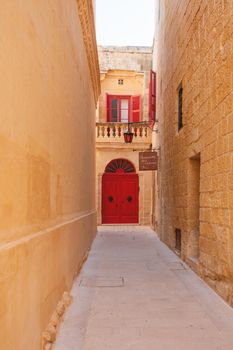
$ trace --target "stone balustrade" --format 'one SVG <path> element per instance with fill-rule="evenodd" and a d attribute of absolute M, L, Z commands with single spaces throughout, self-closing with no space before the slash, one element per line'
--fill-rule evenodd
<path fill-rule="evenodd" d="M 151 141 L 151 130 L 148 125 L 148 122 L 133 123 L 127 124 L 129 123 L 121 123 L 101 122 L 97 122 L 96 125 L 96 138 L 97 142 L 124 142 L 124 131 L 125 133 L 128 129 L 129 126 L 130 131 L 134 133 L 133 143 L 134 142 L 139 143 L 150 143 Z"/>

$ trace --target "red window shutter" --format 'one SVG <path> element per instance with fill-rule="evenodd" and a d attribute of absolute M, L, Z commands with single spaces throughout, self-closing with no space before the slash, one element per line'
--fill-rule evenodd
<path fill-rule="evenodd" d="M 139 122 L 141 118 L 141 96 L 132 96 L 131 100 L 132 110 L 130 121 L 135 122 Z"/>
<path fill-rule="evenodd" d="M 106 109 L 107 119 L 106 117 L 107 122 L 110 122 L 111 120 L 111 112 L 110 103 L 111 103 L 110 99 L 110 95 L 106 94 Z"/>
<path fill-rule="evenodd" d="M 149 120 L 151 121 L 155 121 L 156 119 L 156 74 L 155 72 L 151 70 L 150 75 L 149 93 Z"/>

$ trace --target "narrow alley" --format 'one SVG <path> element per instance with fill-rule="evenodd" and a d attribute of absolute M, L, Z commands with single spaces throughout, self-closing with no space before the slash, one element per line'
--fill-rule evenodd
<path fill-rule="evenodd" d="M 152 230 L 147 227 L 131 226 L 102 226 L 98 231 L 97 238 L 94 242 L 89 257 L 75 283 L 72 290 L 73 302 L 66 314 L 54 347 L 55 350 L 147 350 L 233 350 L 233 335 L 232 331 L 233 317 L 233 310 L 171 251 L 160 241 Z"/>
<path fill-rule="evenodd" d="M 1 117 L 0 132 L 0 350 L 233 350 L 233 0 L 36 0 L 0 0 L 0 113 Z"/>

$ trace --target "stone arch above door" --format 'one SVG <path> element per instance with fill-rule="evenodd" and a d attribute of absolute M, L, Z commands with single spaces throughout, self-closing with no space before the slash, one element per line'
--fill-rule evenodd
<path fill-rule="evenodd" d="M 135 173 L 136 171 L 134 166 L 129 160 L 120 158 L 119 159 L 115 159 L 108 163 L 105 169 L 105 173 Z"/>

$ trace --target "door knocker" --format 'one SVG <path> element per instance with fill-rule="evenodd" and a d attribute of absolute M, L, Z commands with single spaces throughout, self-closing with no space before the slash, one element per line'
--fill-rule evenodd
<path fill-rule="evenodd" d="M 132 196 L 128 196 L 127 199 L 128 202 L 132 202 L 133 199 Z"/>
<path fill-rule="evenodd" d="M 111 204 L 113 202 L 113 198 L 110 194 L 110 196 L 108 196 L 108 200 Z"/>

